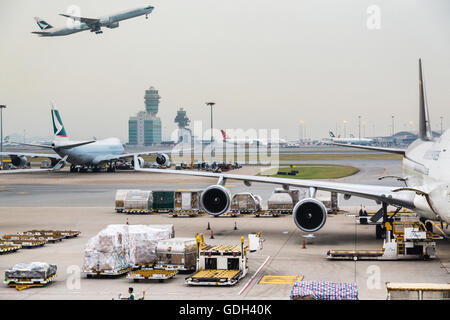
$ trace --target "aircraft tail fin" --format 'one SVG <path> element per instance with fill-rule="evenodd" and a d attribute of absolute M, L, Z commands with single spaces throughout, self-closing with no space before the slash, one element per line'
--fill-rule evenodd
<path fill-rule="evenodd" d="M 419 61 L 419 117 L 419 139 L 427 141 L 432 140 L 432 135 L 428 110 L 428 106 L 427 102 L 426 95 L 423 78 L 422 63 L 420 58 Z"/>
<path fill-rule="evenodd" d="M 38 17 L 36 17 L 34 18 L 37 24 L 41 30 L 45 30 L 53 28 L 53 26 L 49 24 L 45 21 Z"/>
<path fill-rule="evenodd" d="M 224 130 L 220 130 L 222 134 L 224 142 L 225 140 L 229 140 L 229 138 Z"/>
<path fill-rule="evenodd" d="M 331 131 L 329 131 L 329 134 L 331 138 L 335 138 L 335 136 L 333 132 Z"/>
<path fill-rule="evenodd" d="M 66 138 L 67 136 L 65 129 L 63 124 L 58 110 L 52 108 L 51 110 L 53 129 L 54 133 L 56 137 Z"/>

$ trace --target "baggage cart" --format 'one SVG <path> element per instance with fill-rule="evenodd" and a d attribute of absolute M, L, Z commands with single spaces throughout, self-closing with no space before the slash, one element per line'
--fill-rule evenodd
<path fill-rule="evenodd" d="M 138 282 L 141 280 L 157 280 L 161 282 L 165 280 L 172 279 L 179 272 L 176 270 L 168 270 L 155 269 L 151 270 L 139 270 L 131 272 L 127 275 L 127 278 L 134 281 L 134 282 Z"/>

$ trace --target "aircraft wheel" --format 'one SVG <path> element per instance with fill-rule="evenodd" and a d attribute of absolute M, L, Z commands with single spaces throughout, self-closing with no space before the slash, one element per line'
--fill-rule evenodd
<path fill-rule="evenodd" d="M 429 221 L 428 220 L 425 224 L 425 227 L 427 231 L 432 232 L 433 232 L 433 224 Z"/>

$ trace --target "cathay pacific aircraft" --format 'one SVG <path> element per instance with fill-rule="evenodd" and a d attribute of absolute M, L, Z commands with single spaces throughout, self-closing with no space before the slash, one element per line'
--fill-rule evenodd
<path fill-rule="evenodd" d="M 17 144 L 41 147 L 54 151 L 46 154 L 42 153 L 12 152 L 2 152 L 1 156 L 9 156 L 13 165 L 20 168 L 25 166 L 27 162 L 27 157 L 45 157 L 51 159 L 52 165 L 52 169 L 30 169 L 0 170 L 0 173 L 17 173 L 47 171 L 56 171 L 64 167 L 67 162 L 71 164 L 70 169 L 71 172 L 86 172 L 89 168 L 93 171 L 99 171 L 105 165 L 109 165 L 107 171 L 115 172 L 115 162 L 117 161 L 136 156 L 140 166 L 145 162 L 140 155 L 157 154 L 156 162 L 160 165 L 170 166 L 169 158 L 166 153 L 172 150 L 158 151 L 146 151 L 135 153 L 124 153 L 124 149 L 122 144 L 118 138 L 108 138 L 103 140 L 73 141 L 68 138 L 58 110 L 52 108 L 51 112 L 53 129 L 55 137 L 51 144 L 35 144 L 17 143 Z"/>
<path fill-rule="evenodd" d="M 88 30 L 97 34 L 104 32 L 100 29 L 104 27 L 112 29 L 119 27 L 119 22 L 125 20 L 144 15 L 148 18 L 148 15 L 153 11 L 154 7 L 150 5 L 120 12 L 112 15 L 96 18 L 91 18 L 81 17 L 65 14 L 60 14 L 60 15 L 71 19 L 75 22 L 69 26 L 56 28 L 45 21 L 38 17 L 34 17 L 41 31 L 31 32 L 43 37 L 64 36 L 83 31 Z"/>

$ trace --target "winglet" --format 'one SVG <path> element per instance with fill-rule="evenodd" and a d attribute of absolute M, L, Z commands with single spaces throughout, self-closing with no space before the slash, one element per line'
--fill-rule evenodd
<path fill-rule="evenodd" d="M 421 59 L 419 59 L 419 101 L 420 99 L 419 108 L 419 138 L 422 140 L 428 141 L 432 140 L 432 136 L 429 117 L 428 108 L 426 97 L 426 93 L 424 87 L 422 64 Z"/>

